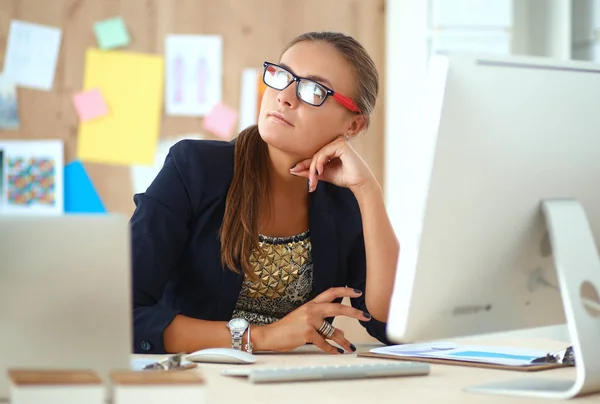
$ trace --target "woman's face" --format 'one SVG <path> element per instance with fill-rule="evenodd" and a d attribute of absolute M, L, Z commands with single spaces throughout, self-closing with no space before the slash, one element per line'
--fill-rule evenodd
<path fill-rule="evenodd" d="M 271 146 L 297 159 L 311 158 L 319 149 L 339 136 L 353 134 L 362 120 L 361 115 L 354 114 L 329 95 L 321 106 L 310 105 L 300 100 L 297 95 L 297 82 L 294 82 L 281 91 L 268 87 L 263 95 L 258 122 L 259 131 L 264 141 Z M 284 67 L 298 77 L 309 78 L 347 97 L 353 98 L 355 94 L 355 82 L 351 68 L 333 46 L 325 42 L 304 41 L 296 44 L 283 54 L 278 64 Z"/>

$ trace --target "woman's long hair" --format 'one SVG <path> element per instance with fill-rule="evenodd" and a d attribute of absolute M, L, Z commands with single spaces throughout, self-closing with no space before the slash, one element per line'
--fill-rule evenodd
<path fill-rule="evenodd" d="M 258 236 L 260 204 L 269 202 L 269 165 L 267 144 L 261 138 L 257 125 L 253 125 L 242 131 L 238 136 L 235 147 L 233 179 L 227 195 L 224 218 L 220 233 L 222 265 L 237 273 L 241 271 L 251 279 L 255 278 L 249 259 L 253 250 L 258 248 Z M 354 100 L 364 117 L 368 126 L 370 117 L 375 106 L 379 87 L 377 70 L 373 61 L 361 44 L 351 37 L 340 33 L 330 32 L 310 32 L 297 37 L 288 44 L 283 53 L 297 43 L 305 41 L 322 41 L 330 44 L 337 49 L 352 68 L 357 85 Z"/>

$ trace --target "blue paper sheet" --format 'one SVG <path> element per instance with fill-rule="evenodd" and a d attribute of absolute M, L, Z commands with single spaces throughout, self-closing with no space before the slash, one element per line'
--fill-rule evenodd
<path fill-rule="evenodd" d="M 106 210 L 100 198 L 83 165 L 80 161 L 76 160 L 65 166 L 64 176 L 65 188 L 65 213 L 106 213 Z"/>

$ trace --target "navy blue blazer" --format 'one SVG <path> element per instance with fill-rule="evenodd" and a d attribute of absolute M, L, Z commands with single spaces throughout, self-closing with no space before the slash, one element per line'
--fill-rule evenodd
<path fill-rule="evenodd" d="M 230 321 L 242 284 L 243 276 L 223 267 L 221 263 L 219 232 L 224 216 L 226 197 L 233 175 L 235 141 L 183 140 L 171 148 L 161 170 L 146 192 L 134 196 L 136 208 L 130 222 L 132 234 L 134 353 L 164 353 L 163 332 L 177 314 L 205 320 Z M 311 232 L 313 264 L 313 297 L 334 286 L 347 286 L 365 291 L 366 275 L 366 262 L 361 217 L 358 203 L 350 190 L 321 181 L 310 197 L 309 222 Z M 361 322 L 370 335 L 387 344 L 385 324 L 372 318 L 369 322 Z M 366 311 L 364 292 L 361 297 L 350 300 L 354 307 Z"/>

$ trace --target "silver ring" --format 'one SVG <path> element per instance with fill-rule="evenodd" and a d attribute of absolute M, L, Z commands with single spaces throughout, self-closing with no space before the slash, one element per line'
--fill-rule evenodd
<path fill-rule="evenodd" d="M 330 323 L 325 320 L 324 320 L 321 326 L 318 330 L 318 333 L 328 339 L 334 334 L 335 330 L 335 329 Z"/>

